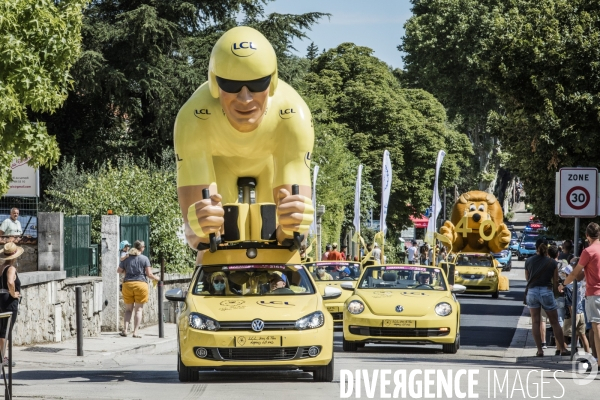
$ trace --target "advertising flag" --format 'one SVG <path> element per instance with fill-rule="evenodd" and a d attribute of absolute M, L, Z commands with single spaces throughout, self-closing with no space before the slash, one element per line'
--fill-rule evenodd
<path fill-rule="evenodd" d="M 312 197 L 312 202 L 314 213 L 313 217 L 313 221 L 310 227 L 310 233 L 316 236 L 317 232 L 316 226 L 317 222 L 316 208 L 317 210 L 316 203 L 316 193 L 317 177 L 319 169 L 319 165 L 315 165 L 313 170 L 313 174 Z"/>
<path fill-rule="evenodd" d="M 385 234 L 387 232 L 386 219 L 388 208 L 389 199 L 391 190 L 392 178 L 392 169 L 389 152 L 385 149 L 383 156 L 382 183 L 382 197 L 381 201 L 380 224 L 380 231 Z"/>
<path fill-rule="evenodd" d="M 438 181 L 439 171 L 444 158 L 446 154 L 444 150 L 440 150 L 437 157 L 434 186 L 433 191 L 431 210 L 431 214 L 429 218 L 427 230 L 426 235 L 426 241 L 433 245 L 435 242 L 434 236 L 434 232 L 436 232 L 436 223 L 439 213 L 442 208 L 442 204 L 439 195 L 438 185 Z"/>
<path fill-rule="evenodd" d="M 356 181 L 355 194 L 354 214 L 354 218 L 353 222 L 356 232 L 359 233 L 360 231 L 360 204 L 361 182 L 361 178 L 363 166 L 362 164 L 358 166 L 358 172 Z"/>

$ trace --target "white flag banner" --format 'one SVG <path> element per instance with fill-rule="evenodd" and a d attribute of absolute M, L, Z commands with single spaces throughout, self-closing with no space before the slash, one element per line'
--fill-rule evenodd
<path fill-rule="evenodd" d="M 380 231 L 385 234 L 387 232 L 386 219 L 388 208 L 389 199 L 391 190 L 392 178 L 392 168 L 389 153 L 386 149 L 383 155 L 382 183 L 382 197 L 381 201 L 380 224 Z"/>
<path fill-rule="evenodd" d="M 360 220 L 361 212 L 360 205 L 361 183 L 361 176 L 363 167 L 361 163 L 358 168 L 358 172 L 356 182 L 355 193 L 354 216 L 353 224 L 357 233 L 360 233 Z"/>
<path fill-rule="evenodd" d="M 442 204 L 439 196 L 438 181 L 439 171 L 444 158 L 446 154 L 444 150 L 440 150 L 438 153 L 436 165 L 434 186 L 433 191 L 431 210 L 431 214 L 429 218 L 427 230 L 426 235 L 426 241 L 433 245 L 435 242 L 434 236 L 434 232 L 436 232 L 436 223 L 439 213 L 442 208 Z"/>
<path fill-rule="evenodd" d="M 313 174 L 312 197 L 312 202 L 314 213 L 313 217 L 313 221 L 310 227 L 310 233 L 314 235 L 318 234 L 317 233 L 317 229 L 316 227 L 317 221 L 316 208 L 317 210 L 316 203 L 316 193 L 317 177 L 319 169 L 319 165 L 315 165 L 313 170 Z"/>

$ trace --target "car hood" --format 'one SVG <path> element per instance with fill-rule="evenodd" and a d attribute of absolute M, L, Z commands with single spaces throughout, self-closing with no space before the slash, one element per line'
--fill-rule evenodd
<path fill-rule="evenodd" d="M 400 289 L 364 289 L 360 290 L 356 290 L 355 294 L 362 298 L 366 305 L 374 315 L 389 316 L 418 317 L 434 313 L 434 307 L 442 301 L 446 301 L 453 305 L 455 302 L 448 291 L 424 290 Z M 396 311 L 396 306 L 402 306 L 403 309 L 400 313 Z"/>
<path fill-rule="evenodd" d="M 456 270 L 459 274 L 487 274 L 487 272 L 493 267 L 475 266 L 458 266 L 457 265 Z"/>
<path fill-rule="evenodd" d="M 291 295 L 287 296 L 283 295 L 261 296 L 232 297 L 210 296 L 193 296 L 192 302 L 194 307 L 191 311 L 200 313 L 219 321 L 249 321 L 258 318 L 268 321 L 292 321 L 300 318 L 317 310 L 319 306 L 320 294 L 313 294 L 311 295 Z"/>

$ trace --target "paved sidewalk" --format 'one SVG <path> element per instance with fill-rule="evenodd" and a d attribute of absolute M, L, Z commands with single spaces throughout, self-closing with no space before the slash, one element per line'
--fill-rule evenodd
<path fill-rule="evenodd" d="M 133 338 L 131 334 L 127 337 L 122 337 L 116 332 L 103 332 L 100 336 L 85 338 L 83 343 L 84 357 L 77 357 L 77 342 L 75 338 L 58 343 L 39 344 L 32 346 L 13 346 L 13 359 L 16 363 L 16 369 L 21 365 L 37 364 L 39 366 L 46 364 L 65 364 L 76 365 L 80 363 L 94 363 L 120 355 L 145 354 L 162 354 L 171 352 L 176 350 L 176 324 L 166 323 L 164 327 L 164 338 L 158 338 L 158 324 L 138 331 L 142 338 Z"/>

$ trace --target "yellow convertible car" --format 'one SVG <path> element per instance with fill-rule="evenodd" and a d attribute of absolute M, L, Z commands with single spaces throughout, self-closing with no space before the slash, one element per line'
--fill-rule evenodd
<path fill-rule="evenodd" d="M 343 351 L 354 351 L 368 343 L 399 344 L 441 344 L 444 353 L 456 353 L 460 346 L 460 306 L 454 294 L 463 291 L 464 287 L 457 285 L 451 288 L 442 269 L 437 267 L 410 265 L 376 265 L 365 268 L 355 289 L 351 285 L 342 283 L 341 288 L 354 291 L 346 301 L 344 309 L 343 334 Z"/>
<path fill-rule="evenodd" d="M 323 303 L 323 298 L 334 299 L 342 294 L 340 289 L 329 287 L 320 292 L 306 269 L 301 263 L 297 252 L 291 252 L 286 248 L 280 249 L 229 249 L 205 254 L 202 266 L 197 267 L 188 290 L 172 289 L 166 292 L 167 300 L 183 302 L 178 320 L 178 369 L 180 381 L 197 381 L 199 377 L 198 371 L 242 369 L 269 370 L 278 369 L 311 371 L 315 381 L 332 382 L 334 371 L 333 348 L 333 320 Z"/>
<path fill-rule="evenodd" d="M 348 282 L 355 286 L 360 274 L 360 263 L 349 261 L 320 261 L 316 262 L 308 262 L 304 264 L 311 273 L 316 284 L 320 288 L 324 290 L 325 287 L 333 287 L 340 288 L 340 283 Z M 348 291 L 344 291 L 340 297 L 335 299 L 328 299 L 323 301 L 327 309 L 331 314 L 334 320 L 334 326 L 341 329 L 343 318 L 343 311 L 345 300 L 352 294 Z"/>
<path fill-rule="evenodd" d="M 455 282 L 466 287 L 465 293 L 478 294 L 491 294 L 492 298 L 498 298 L 499 294 L 499 279 L 501 266 L 492 254 L 482 253 L 459 253 L 454 256 L 452 261 L 456 264 L 455 275 Z"/>

